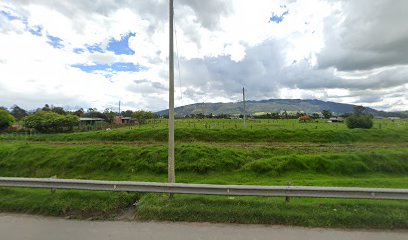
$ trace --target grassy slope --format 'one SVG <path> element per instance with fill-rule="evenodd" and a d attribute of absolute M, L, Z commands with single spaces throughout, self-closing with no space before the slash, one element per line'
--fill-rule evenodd
<path fill-rule="evenodd" d="M 368 130 L 360 129 L 355 129 L 351 130 L 345 129 L 250 129 L 207 129 L 177 128 L 175 134 L 176 141 L 183 142 L 238 142 L 242 143 L 249 142 L 288 142 L 311 143 L 356 143 L 360 142 L 387 143 L 393 143 L 408 142 L 408 129 L 372 129 Z M 42 134 L 26 136 L 0 135 L 0 140 L 18 140 L 41 141 L 122 141 L 145 142 L 166 142 L 168 138 L 167 135 L 167 129 L 161 128 L 143 128 L 131 130 L 125 129 L 120 129 L 113 131 L 104 131 L 84 132 L 65 134 Z"/>
<path fill-rule="evenodd" d="M 124 209 L 128 207 L 136 201 L 139 200 L 141 195 L 136 193 L 120 193 L 104 192 L 68 191 L 58 190 L 54 192 L 50 190 L 26 189 L 20 189 L 0 188 L 0 211 L 9 212 L 30 213 L 57 216 L 70 216 L 76 218 L 109 219 L 114 217 Z"/>
<path fill-rule="evenodd" d="M 239 175 L 252 174 L 279 177 L 289 173 L 302 173 L 351 176 L 361 174 L 380 174 L 403 175 L 408 173 L 408 150 L 403 148 L 376 150 L 371 149 L 364 151 L 331 148 L 301 149 L 292 150 L 288 149 L 261 147 L 243 148 L 223 147 L 198 144 L 181 144 L 176 149 L 177 162 L 176 171 L 183 173 L 190 173 L 198 175 L 206 173 L 226 173 Z M 150 145 L 138 147 L 114 145 L 73 145 L 69 146 L 61 145 L 17 143 L 2 143 L 0 147 L 0 176 L 48 177 L 56 175 L 61 178 L 84 178 L 135 179 L 140 173 L 161 174 L 166 173 L 167 167 L 166 163 L 167 147 L 160 145 Z"/>
<path fill-rule="evenodd" d="M 231 184 L 285 185 L 289 182 L 299 185 L 384 187 L 408 188 L 408 151 L 403 143 L 408 141 L 408 132 L 404 130 L 308 130 L 304 129 L 290 130 L 254 130 L 178 129 L 177 135 L 179 142 L 176 149 L 178 182 Z M 253 223 L 289 224 L 311 226 L 382 228 L 408 228 L 408 206 L 406 202 L 388 201 L 305 199 L 296 199 L 285 205 L 283 198 L 260 198 L 242 197 L 232 198 L 177 195 L 173 201 L 168 201 L 166 196 L 158 194 L 115 194 L 99 192 L 61 191 L 18 189 L 0 189 L 0 210 L 81 217 L 112 218 L 119 210 L 132 204 L 141 197 L 137 214 L 144 219 Z M 56 175 L 60 178 L 80 178 L 145 181 L 166 181 L 166 168 L 167 148 L 163 143 L 166 139 L 166 129 L 141 129 L 133 130 L 117 129 L 119 130 L 71 134 L 37 135 L 30 137 L 28 142 L 19 140 L 0 142 L 0 176 L 48 177 Z M 245 145 L 237 144 L 244 140 L 248 142 L 269 142 L 274 144 Z M 290 146 L 294 143 L 313 142 L 322 144 L 308 146 L 304 144 Z M 132 139 L 144 144 L 131 145 Z M 344 143 L 358 143 L 351 147 Z M 111 144 L 111 140 L 123 143 Z M 281 148 L 282 143 L 289 144 Z"/>
<path fill-rule="evenodd" d="M 219 197 L 185 196 L 177 195 L 175 199 L 169 200 L 167 195 L 150 194 L 141 200 L 139 207 L 138 213 L 143 219 L 154 220 L 181 221 L 195 221 L 241 223 L 252 223 L 275 224 L 295 225 L 315 227 L 340 227 L 355 228 L 406 229 L 408 226 L 408 206 L 407 202 L 389 201 L 349 200 L 321 199 L 292 199 L 290 203 L 285 203 L 284 199 L 278 198 L 233 197 Z"/>

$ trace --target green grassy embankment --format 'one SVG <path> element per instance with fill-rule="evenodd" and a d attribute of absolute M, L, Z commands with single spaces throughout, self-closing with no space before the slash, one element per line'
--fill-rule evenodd
<path fill-rule="evenodd" d="M 225 223 L 236 223 L 294 225 L 313 227 L 369 228 L 386 229 L 408 229 L 408 203 L 400 201 L 380 201 L 358 200 L 314 199 L 291 199 L 290 203 L 285 203 L 284 199 L 280 198 L 238 197 L 220 197 L 186 196 L 177 195 L 175 199 L 169 200 L 167 195 L 150 194 L 142 199 L 139 205 L 138 214 L 142 219 L 149 220 L 182 221 L 197 221 Z"/>
<path fill-rule="evenodd" d="M 286 185 L 290 182 L 295 185 L 379 187 L 408 188 L 408 130 L 378 129 L 365 130 L 323 129 L 270 130 L 250 129 L 237 131 L 233 129 L 177 129 L 176 136 L 178 143 L 176 149 L 176 161 L 177 181 L 187 183 Z M 20 189 L 0 188 L 0 211 L 103 219 L 115 217 L 138 200 L 137 217 L 146 220 L 197 221 L 245 223 L 283 224 L 322 227 L 395 228 L 408 229 L 408 203 L 403 201 L 338 200 L 328 199 L 293 199 L 288 204 L 281 198 L 239 197 L 217 197 L 176 195 L 172 201 L 162 194 L 139 194 L 77 191 Z M 143 128 L 131 130 L 126 129 L 68 134 L 36 135 L 25 137 L 0 135 L 0 176 L 31 177 L 47 177 L 92 179 L 144 181 L 166 182 L 167 161 L 167 130 Z"/>
<path fill-rule="evenodd" d="M 0 188 L 0 212 L 10 212 L 59 216 L 85 219 L 112 219 L 121 214 L 123 210 L 131 206 L 135 202 L 139 200 L 142 195 L 137 193 L 123 193 L 101 192 L 76 191 L 72 190 L 67 191 L 61 190 L 54 191 L 41 189 L 26 189 Z"/>
<path fill-rule="evenodd" d="M 368 130 L 362 129 L 293 129 L 214 129 L 207 129 L 177 128 L 175 134 L 175 139 L 179 142 L 237 142 L 242 143 L 249 142 L 279 142 L 318 143 L 357 143 L 362 142 L 385 143 L 395 143 L 408 142 L 408 129 L 372 129 Z M 0 135 L 0 140 L 16 140 L 39 141 L 116 141 L 141 142 L 149 143 L 156 142 L 166 142 L 168 138 L 168 130 L 163 128 L 143 128 L 130 130 L 125 128 L 108 131 L 102 131 L 84 132 L 60 134 L 11 135 Z"/>
<path fill-rule="evenodd" d="M 204 174 L 218 173 L 241 174 L 255 174 L 278 177 L 291 173 L 301 173 L 335 175 L 382 174 L 407 175 L 408 171 L 408 149 L 400 148 L 376 150 L 371 149 L 364 151 L 360 149 L 348 150 L 341 148 L 294 149 L 262 147 L 241 148 L 213 146 L 202 144 L 182 144 L 176 147 L 176 154 L 178 158 L 176 169 L 179 173 Z M 124 180 L 137 178 L 140 173 L 157 174 L 165 174 L 167 170 L 167 147 L 162 145 L 151 145 L 135 147 L 131 146 L 105 145 L 60 145 L 16 143 L 2 143 L 0 147 L 0 176 L 38 177 L 48 177 L 56 175 L 61 178 L 111 178 Z"/>

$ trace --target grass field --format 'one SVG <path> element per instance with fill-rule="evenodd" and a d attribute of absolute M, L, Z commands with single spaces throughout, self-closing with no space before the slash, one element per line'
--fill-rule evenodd
<path fill-rule="evenodd" d="M 295 185 L 377 187 L 408 188 L 408 121 L 376 120 L 374 128 L 369 130 L 356 129 L 348 130 L 344 124 L 318 123 L 299 123 L 295 120 L 249 120 L 247 129 L 242 129 L 242 120 L 194 120 L 185 119 L 176 121 L 176 182 L 191 183 L 276 185 L 286 185 L 290 182 Z M 392 228 L 408 228 L 408 202 L 400 201 L 339 200 L 327 199 L 293 199 L 289 204 L 282 198 L 238 197 L 216 197 L 178 195 L 171 201 L 165 194 L 137 194 L 76 191 L 16 189 L 2 188 L 0 192 L 0 211 L 32 213 L 102 219 L 115 217 L 124 209 L 137 202 L 137 218 L 148 220 L 200 221 L 246 223 L 286 224 L 327 227 Z M 153 120 L 146 125 L 120 128 L 109 131 L 105 130 L 62 134 L 0 135 L 0 176 L 31 177 L 45 177 L 145 181 L 165 182 L 167 178 L 167 132 L 165 120 Z"/>

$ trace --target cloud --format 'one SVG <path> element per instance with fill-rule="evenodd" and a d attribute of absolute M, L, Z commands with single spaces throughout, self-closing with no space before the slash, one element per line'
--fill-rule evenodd
<path fill-rule="evenodd" d="M 406 1 L 398 0 L 392 2 L 380 0 L 374 4 L 370 1 L 340 1 L 336 0 L 284 1 L 257 0 L 256 2 L 244 0 L 176 0 L 175 4 L 176 54 L 176 106 L 198 102 L 240 101 L 242 88 L 246 87 L 248 99 L 283 98 L 315 98 L 361 104 L 388 110 L 407 109 L 408 67 L 407 59 L 408 27 L 405 23 L 408 17 L 404 11 L 408 7 Z M 36 108 L 46 103 L 100 108 L 115 108 L 120 99 L 125 108 L 159 110 L 167 108 L 168 92 L 168 0 L 117 1 L 107 0 L 93 2 L 78 0 L 66 1 L 26 0 L 6 1 L 0 2 L 0 96 L 0 105 L 11 105 L 15 103 L 27 108 Z"/>
<path fill-rule="evenodd" d="M 408 8 L 408 2 L 403 0 L 390 1 L 384 0 L 376 1 L 374 5 L 370 0 L 353 1 L 348 0 L 344 1 L 340 1 L 341 9 L 331 16 L 326 18 L 324 34 L 325 36 L 325 48 L 318 55 L 318 60 L 320 68 L 325 68 L 331 66 L 343 71 L 358 70 L 365 70 L 380 67 L 407 64 L 408 60 L 406 57 L 408 53 L 408 25 L 403 23 L 408 20 L 406 12 Z"/>
<path fill-rule="evenodd" d="M 231 0 L 207 0 L 205 4 L 200 0 L 181 0 L 176 2 L 176 8 L 177 4 L 184 5 L 190 7 L 194 12 L 196 16 L 198 22 L 200 22 L 202 26 L 208 29 L 212 30 L 217 28 L 220 21 L 221 17 L 228 15 L 232 13 L 232 4 Z"/>

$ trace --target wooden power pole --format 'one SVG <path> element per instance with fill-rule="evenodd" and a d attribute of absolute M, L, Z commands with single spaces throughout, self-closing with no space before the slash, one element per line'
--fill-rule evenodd
<path fill-rule="evenodd" d="M 173 19 L 174 15 L 173 0 L 169 0 L 169 117 L 168 121 L 169 127 L 169 132 L 168 155 L 168 183 L 175 183 L 175 166 L 174 145 L 174 58 L 173 35 L 173 27 L 174 21 Z"/>

